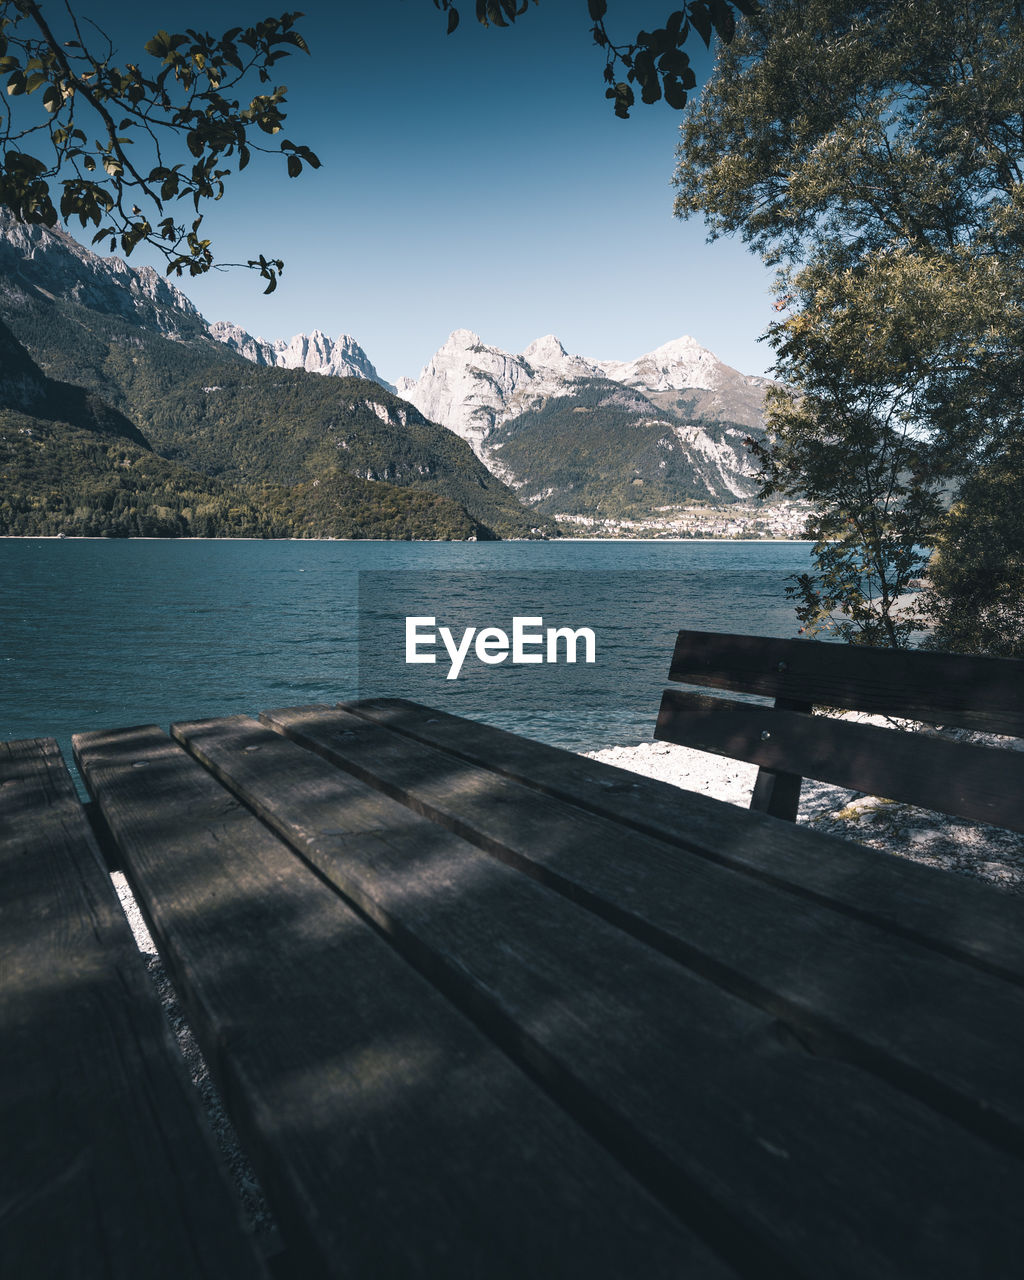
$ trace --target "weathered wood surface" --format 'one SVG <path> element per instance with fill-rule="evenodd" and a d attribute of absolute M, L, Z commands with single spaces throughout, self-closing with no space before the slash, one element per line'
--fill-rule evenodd
<path fill-rule="evenodd" d="M 917 733 L 912 737 L 895 730 L 745 703 L 673 689 L 664 691 L 654 738 L 865 792 L 914 804 L 943 813 L 1024 832 L 1024 752 L 949 741 Z"/>
<path fill-rule="evenodd" d="M 466 841 L 262 726 L 239 718 L 175 727 L 175 732 L 218 778 L 288 841 L 392 940 L 394 947 L 492 1035 L 672 1209 L 745 1270 L 757 1275 L 987 1277 L 1013 1271 L 1024 1245 L 1024 1223 L 1019 1214 L 1024 1164 L 867 1071 L 809 1051 L 779 1020 Z M 804 967 L 818 964 L 814 952 L 801 957 Z"/>
<path fill-rule="evenodd" d="M 263 1181 L 300 1276 L 516 1278 L 533 1275 L 705 1277 L 722 1280 L 734 1273 L 671 1215 L 439 993 L 335 892 L 175 743 L 153 728 L 80 735 L 74 740 L 79 767 L 124 855 L 125 865 L 239 1132 Z M 401 892 L 411 901 L 432 895 L 436 874 L 423 847 L 414 856 Z M 343 806 L 317 834 L 331 849 L 343 849 L 350 816 Z M 265 756 L 247 751 L 263 741 L 242 743 L 241 759 L 262 773 Z"/>
<path fill-rule="evenodd" d="M 50 739 L 0 744 L 0 1274 L 13 1280 L 71 1280 L 205 1277 L 249 1279 L 267 1274 L 241 1226 L 238 1207 L 217 1157 L 182 1063 L 55 742 Z"/>
<path fill-rule="evenodd" d="M 887 930 L 1024 984 L 1024 932 L 1021 928 L 1019 902 L 989 887 L 961 877 L 954 877 L 835 838 L 785 824 L 761 815 L 492 727 L 403 700 L 379 698 L 341 705 L 356 716 L 520 782 L 540 793 L 563 799 L 586 811 L 611 817 L 628 828 L 663 839 L 681 848 L 823 903 L 839 911 L 883 925 Z"/>
<path fill-rule="evenodd" d="M 668 679 L 743 693 L 808 700 L 815 704 L 875 713 L 1014 736 L 1024 736 L 1024 660 L 844 646 L 809 640 L 787 640 L 682 630 L 678 635 Z"/>
<path fill-rule="evenodd" d="M 1018 1072 L 1024 1060 L 1024 989 L 929 951 L 880 927 L 851 918 L 705 860 L 681 857 L 673 847 L 636 832 L 624 851 L 621 825 L 534 792 L 517 783 L 406 739 L 340 710 L 294 708 L 264 714 L 263 722 L 383 792 L 562 893 L 752 1003 L 776 1015 L 821 1051 L 854 1061 L 890 1079 L 1020 1154 L 1024 1154 L 1024 1097 Z"/>

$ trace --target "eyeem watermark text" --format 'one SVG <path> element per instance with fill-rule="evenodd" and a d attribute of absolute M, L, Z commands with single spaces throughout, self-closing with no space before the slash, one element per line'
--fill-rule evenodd
<path fill-rule="evenodd" d="M 596 661 L 596 637 L 591 628 L 549 627 L 541 631 L 543 617 L 513 616 L 511 636 L 499 627 L 466 628 L 458 642 L 449 627 L 436 627 L 436 618 L 432 616 L 407 616 L 405 620 L 405 660 L 407 664 L 432 664 L 437 662 L 436 645 L 439 636 L 451 662 L 445 679 L 456 680 L 471 648 L 480 662 L 494 666 L 509 660 L 514 664 L 577 662 L 579 646 L 583 645 L 583 661 L 591 664 Z"/>

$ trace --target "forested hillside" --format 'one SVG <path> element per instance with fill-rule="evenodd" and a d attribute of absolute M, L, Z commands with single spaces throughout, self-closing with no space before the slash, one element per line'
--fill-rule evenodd
<path fill-rule="evenodd" d="M 250 482 L 228 483 L 157 455 L 137 427 L 93 392 L 47 377 L 0 321 L 0 526 L 0 536 L 204 536 L 464 539 L 489 536 L 486 528 L 470 518 L 458 502 L 440 495 L 359 478 L 327 465 L 318 477 L 293 485 Z"/>
<path fill-rule="evenodd" d="M 508 488 L 488 472 L 464 442 L 373 381 L 355 378 L 329 378 L 300 370 L 256 367 L 211 337 L 197 312 L 159 281 L 88 253 L 59 232 L 0 226 L 0 314 L 50 383 L 65 383 L 65 397 L 104 402 L 104 412 L 134 432 L 134 443 L 195 474 L 173 480 L 177 490 L 198 492 L 215 480 L 223 491 L 245 492 L 267 529 L 294 518 L 304 530 L 313 511 L 341 536 L 406 536 L 344 532 L 355 528 L 402 529 L 407 523 L 452 531 L 408 536 L 533 537 L 546 526 L 543 518 L 527 512 Z M 71 463 L 70 443 L 47 431 L 52 469 Z M 82 429 L 96 425 L 69 402 L 61 420 Z M 57 477 L 55 493 L 71 495 L 80 478 L 70 473 Z M 8 394 L 1 403 L 11 412 L 34 414 L 33 407 Z M 273 512 L 262 507 L 265 485 L 277 494 Z M 24 451 L 18 448 L 17 471 L 22 480 L 29 472 Z M 416 500 L 394 496 L 394 488 L 416 495 Z M 95 453 L 90 468 L 106 469 Z M 7 431 L 21 438 L 24 423 Z"/>
<path fill-rule="evenodd" d="M 201 475 L 122 438 L 86 430 L 61 421 L 41 419 L 9 409 L 0 409 L 0 536 L 185 536 L 461 539 L 487 535 L 456 502 L 434 494 L 360 479 L 334 471 L 323 479 L 294 486 L 228 484 Z"/>
<path fill-rule="evenodd" d="M 644 518 L 664 507 L 715 496 L 715 501 L 729 503 L 746 494 L 737 484 L 737 459 L 749 430 L 736 424 L 691 416 L 687 423 L 673 417 L 659 417 L 646 396 L 616 383 L 596 381 L 577 384 L 574 395 L 556 397 L 497 428 L 487 440 L 491 462 L 515 477 L 519 494 L 541 513 L 595 514 L 603 518 Z"/>

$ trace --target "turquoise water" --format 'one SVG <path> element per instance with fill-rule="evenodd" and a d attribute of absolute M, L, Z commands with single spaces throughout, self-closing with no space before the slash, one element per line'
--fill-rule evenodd
<path fill-rule="evenodd" d="M 795 616 L 784 595 L 785 578 L 809 565 L 808 543 L 667 542 L 375 543 L 289 541 L 41 540 L 0 539 L 0 738 L 56 736 L 68 756 L 71 732 L 197 718 L 380 693 L 400 693 L 577 749 L 649 739 L 675 632 L 682 627 L 783 636 L 796 634 Z M 592 667 L 485 667 L 471 659 L 459 681 L 444 680 L 445 665 L 409 667 L 396 630 L 404 613 L 422 611 L 463 624 L 508 626 L 515 612 L 540 613 L 557 625 L 592 626 L 598 637 L 598 660 Z"/>

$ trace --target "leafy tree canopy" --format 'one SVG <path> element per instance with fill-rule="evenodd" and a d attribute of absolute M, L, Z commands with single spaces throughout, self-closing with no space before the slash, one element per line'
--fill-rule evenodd
<path fill-rule="evenodd" d="M 935 500 L 941 485 L 956 485 L 1024 435 L 1024 26 L 1020 4 L 971 0 L 951 6 L 893 0 L 777 0 L 749 20 L 721 55 L 701 101 L 684 122 L 676 176 L 678 215 L 703 214 L 714 236 L 736 231 L 778 268 L 780 318 L 767 335 L 779 354 L 775 370 L 790 390 L 774 397 L 767 420 L 775 442 L 761 457 L 767 492 L 805 493 L 819 503 L 818 577 L 802 584 L 804 619 L 814 626 L 840 616 L 840 630 L 856 615 L 869 580 L 889 611 L 921 565 L 912 548 L 932 541 L 942 520 Z M 861 568 L 834 575 L 835 542 L 842 537 Z M 853 631 L 870 642 L 899 642 L 909 632 L 868 626 Z M 887 581 L 877 577 L 883 564 L 892 571 Z"/>
<path fill-rule="evenodd" d="M 1024 657 L 1024 503 L 1021 496 L 1024 473 L 1024 449 L 1017 443 L 987 463 L 968 480 L 939 532 L 934 558 L 929 566 L 929 620 L 934 630 L 928 644 L 939 649 L 982 653 L 1007 657 Z"/>
<path fill-rule="evenodd" d="M 638 85 L 643 103 L 652 104 L 662 99 L 671 107 L 679 110 L 687 106 L 688 92 L 696 86 L 696 79 L 684 46 L 694 32 L 708 49 L 714 34 L 728 44 L 736 31 L 736 13 L 749 16 L 760 10 L 758 0 L 691 0 L 668 15 L 663 26 L 651 31 L 641 30 L 633 39 L 618 45 L 608 32 L 605 22 L 608 6 L 605 0 L 586 0 L 594 42 L 606 52 L 604 79 L 608 86 L 604 95 L 613 103 L 615 115 L 626 119 L 636 100 L 632 85 Z M 530 0 L 476 0 L 476 18 L 483 26 L 507 27 L 528 10 Z M 448 34 L 455 32 L 461 17 L 453 0 L 433 0 L 436 8 L 448 14 Z"/>
<path fill-rule="evenodd" d="M 283 155 L 290 178 L 321 162 L 307 146 L 285 139 L 266 145 L 283 131 L 287 89 L 271 82 L 274 65 L 295 50 L 309 51 L 295 24 L 302 13 L 287 13 L 217 35 L 191 29 L 179 34 L 160 29 L 147 44 L 140 60 L 120 63 L 107 34 L 65 6 L 28 0 L 0 0 L 0 76 L 6 77 L 6 96 L 0 107 L 0 199 L 20 220 L 54 226 L 59 216 L 98 228 L 93 239 L 127 255 L 146 242 L 166 256 L 168 274 L 200 275 L 216 265 L 210 239 L 203 236 L 203 203 L 222 196 L 227 177 L 249 165 L 253 152 L 276 151 Z M 714 34 L 731 41 L 738 13 L 750 15 L 760 8 L 755 0 L 691 0 L 667 16 L 664 26 L 617 45 L 606 30 L 606 0 L 587 0 L 594 41 L 606 51 L 605 82 L 617 116 L 626 118 L 635 102 L 634 83 L 644 103 L 664 101 L 681 109 L 696 81 L 684 46 L 693 32 L 708 46 Z M 477 19 L 485 25 L 508 26 L 526 11 L 529 0 L 476 0 Z M 283 261 L 262 255 L 248 262 L 274 290 Z M 449 34 L 459 25 L 459 12 L 452 0 L 433 0 L 447 18 Z M 251 95 L 254 80 L 266 88 Z"/>
<path fill-rule="evenodd" d="M 703 213 L 714 236 L 735 230 L 782 270 L 780 306 L 790 311 L 770 335 L 784 361 L 811 359 L 813 347 L 839 352 L 860 385 L 904 395 L 902 410 L 934 437 L 968 448 L 1015 424 L 1024 398 L 1024 294 L 1024 25 L 1019 4 L 973 0 L 950 7 L 890 0 L 775 0 L 722 54 L 699 107 L 684 122 L 677 175 L 677 214 Z"/>
<path fill-rule="evenodd" d="M 283 156 L 289 177 L 321 163 L 309 148 L 286 139 L 267 145 L 282 132 L 287 87 L 271 83 L 274 66 L 294 50 L 309 51 L 295 24 L 301 13 L 288 13 L 216 35 L 190 29 L 182 34 L 161 30 L 146 44 L 143 59 L 114 64 L 115 51 L 106 35 L 68 10 L 27 0 L 0 0 L 0 72 L 7 84 L 0 110 L 0 200 L 23 221 L 53 226 L 59 217 L 98 227 L 94 239 L 128 255 L 143 241 L 157 248 L 168 259 L 168 273 L 199 275 L 215 265 L 210 239 L 202 237 L 203 202 L 221 197 L 229 173 L 246 168 L 254 151 L 276 151 Z M 284 263 L 262 256 L 245 264 L 257 270 L 272 291 Z M 249 96 L 254 81 L 266 89 Z M 181 202 L 191 211 L 181 220 Z"/>

